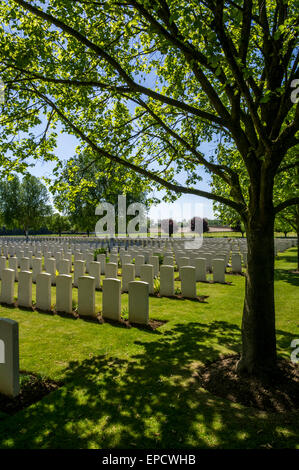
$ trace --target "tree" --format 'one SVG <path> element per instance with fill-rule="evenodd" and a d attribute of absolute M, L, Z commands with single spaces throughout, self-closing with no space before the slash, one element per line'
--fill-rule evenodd
<path fill-rule="evenodd" d="M 89 238 L 91 232 L 94 232 L 95 225 L 96 221 L 95 210 L 95 206 L 92 204 L 85 203 L 83 199 L 80 199 L 81 204 L 76 205 L 76 208 L 72 211 L 68 212 L 71 221 L 73 225 L 75 231 L 78 232 L 82 231 L 87 233 Z"/>
<path fill-rule="evenodd" d="M 58 233 L 60 237 L 62 233 L 64 231 L 69 231 L 71 228 L 71 224 L 69 218 L 58 213 L 55 213 L 49 217 L 47 225 L 50 230 L 54 232 L 52 233 Z"/>
<path fill-rule="evenodd" d="M 231 225 L 232 230 L 238 232 L 240 232 L 242 236 L 242 238 L 244 237 L 245 229 L 244 225 L 241 220 L 237 220 L 233 225 Z"/>
<path fill-rule="evenodd" d="M 222 227 L 224 224 L 222 220 L 216 219 L 207 219 L 208 225 L 210 227 Z"/>
<path fill-rule="evenodd" d="M 276 219 L 275 222 L 275 231 L 284 233 L 286 239 L 288 233 L 294 230 L 289 222 L 287 218 L 284 217 L 284 211 L 282 211 Z"/>
<path fill-rule="evenodd" d="M 105 201 L 114 205 L 116 217 L 116 229 L 118 225 L 118 198 L 119 194 L 125 195 L 127 205 L 136 202 L 146 203 L 146 185 L 139 176 L 129 171 L 124 167 L 108 160 L 102 160 L 96 162 L 90 167 L 90 154 L 87 150 L 75 156 L 64 164 L 62 169 L 51 188 L 54 195 L 54 202 L 57 208 L 68 216 L 75 230 L 87 232 L 88 235 L 95 230 L 95 226 L 98 219 L 95 210 L 100 202 Z M 127 216 L 127 220 L 133 217 Z"/>
<path fill-rule="evenodd" d="M 222 204 L 214 204 L 214 209 L 221 218 L 222 219 L 222 223 L 226 225 L 229 225 L 232 230 L 241 233 L 244 238 L 245 228 L 244 224 L 240 218 L 239 214 L 234 210 L 233 209 L 226 206 L 220 205 Z M 215 189 L 217 186 L 217 178 L 214 178 L 213 185 L 214 183 Z"/>
<path fill-rule="evenodd" d="M 298 195 L 299 181 L 299 148 L 296 146 L 288 150 L 285 160 L 284 165 L 279 169 L 275 178 L 275 183 L 273 189 L 273 195 L 274 203 L 277 204 L 284 198 L 294 199 Z M 276 213 L 274 230 L 286 233 L 292 231 L 297 232 L 297 241 L 299 241 L 299 205 L 294 204 Z M 218 159 L 225 164 L 228 160 L 234 162 L 234 166 L 238 169 L 240 184 L 244 193 L 249 183 L 247 173 L 239 154 L 236 149 L 232 149 L 227 153 L 220 143 L 218 153 Z M 219 215 L 225 223 L 229 224 L 233 228 L 238 231 L 245 231 L 245 227 L 237 211 L 227 206 L 214 202 L 214 209 Z M 223 196 L 229 196 L 229 188 L 223 186 L 222 181 L 214 174 L 212 185 L 214 191 Z M 297 249 L 298 255 L 298 268 L 299 266 L 299 252 Z"/>
<path fill-rule="evenodd" d="M 20 182 L 17 176 L 7 181 L 0 182 L 0 208 L 4 224 L 9 228 L 22 228 L 28 241 L 28 234 L 30 229 L 38 229 L 46 219 L 52 212 L 52 207 L 48 204 L 49 200 L 49 196 L 46 187 L 34 176 L 26 174 Z"/>
<path fill-rule="evenodd" d="M 183 193 L 202 196 L 233 208 L 245 225 L 248 245 L 248 265 L 242 325 L 242 352 L 237 371 L 250 374 L 271 373 L 276 367 L 276 352 L 274 290 L 274 219 L 280 211 L 299 202 L 298 195 L 274 201 L 273 190 L 278 172 L 289 173 L 284 164 L 288 150 L 298 143 L 299 108 L 296 86 L 299 77 L 297 41 L 298 19 L 295 1 L 227 0 L 210 0 L 182 2 L 171 0 L 129 0 L 121 4 L 112 0 L 94 1 L 50 0 L 46 3 L 15 0 L 1 4 L 0 15 L 5 27 L 1 32 L 1 52 L 2 78 L 7 87 L 1 122 L 4 130 L 1 136 L 3 155 L 8 155 L 2 171 L 26 165 L 26 156 L 53 158 L 56 125 L 59 120 L 65 131 L 75 135 L 82 141 L 82 148 L 91 148 L 94 155 L 90 161 L 108 159 L 142 175 L 155 183 L 158 189 L 166 188 L 171 199 Z M 225 165 L 218 154 L 210 158 L 201 152 L 199 146 L 202 141 L 210 141 L 221 132 L 226 150 L 236 149 L 246 172 L 248 184 L 242 187 L 235 160 L 229 157 Z M 215 191 L 206 191 L 198 188 L 199 168 L 219 177 L 230 193 L 226 197 Z M 42 121 L 42 113 L 48 117 L 42 138 L 37 140 L 34 130 Z M 184 183 L 179 183 L 175 177 L 179 174 L 186 177 Z M 19 141 L 12 137 L 21 131 L 23 138 Z"/>
<path fill-rule="evenodd" d="M 0 181 L 0 205 L 1 221 L 6 227 L 10 229 L 19 228 L 19 221 L 20 211 L 19 206 L 20 202 L 19 198 L 20 192 L 20 182 L 18 177 L 14 177 L 7 181 Z"/>

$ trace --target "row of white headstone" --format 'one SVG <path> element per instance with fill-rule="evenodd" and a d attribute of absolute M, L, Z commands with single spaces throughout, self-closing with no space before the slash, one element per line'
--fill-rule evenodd
<path fill-rule="evenodd" d="M 74 251 L 68 249 L 65 243 L 62 244 L 63 249 L 57 247 L 58 243 L 55 243 L 56 250 L 49 251 L 49 247 L 44 243 L 41 247 L 33 246 L 32 251 L 25 247 L 20 251 L 21 243 L 18 247 L 13 245 L 0 248 L 5 253 L 0 259 L 0 271 L 6 267 L 6 259 L 7 257 L 9 268 L 14 269 L 17 280 L 19 267 L 22 271 L 32 269 L 33 282 L 37 281 L 36 277 L 42 270 L 42 256 L 44 256 L 44 270 L 52 275 L 52 282 L 55 283 L 56 271 L 57 266 L 59 274 L 69 274 L 72 270 L 72 257 L 74 253 L 74 282 L 76 286 L 79 276 L 86 272 L 97 278 L 97 266 L 93 263 L 94 257 L 94 252 L 90 252 L 88 248 L 83 252 L 78 251 L 78 245 L 73 245 Z M 245 268 L 247 264 L 247 254 L 244 241 L 228 243 L 224 241 L 221 246 L 217 241 L 209 244 L 211 251 L 205 250 L 183 250 L 182 246 L 172 251 L 165 250 L 159 253 L 163 255 L 163 265 L 173 266 L 175 262 L 179 269 L 184 266 L 193 266 L 196 270 L 196 281 L 205 281 L 205 274 L 202 266 L 204 262 L 198 259 L 205 259 L 206 272 L 213 272 L 214 282 L 224 282 L 224 273 L 218 267 L 219 263 L 212 261 L 216 259 L 225 261 L 225 266 L 231 266 L 233 272 L 242 273 L 242 263 Z M 107 277 L 117 277 L 116 271 L 118 264 L 124 265 L 131 264 L 134 258 L 135 276 L 143 278 L 142 267 L 145 263 L 154 266 L 154 278 L 160 274 L 159 258 L 153 254 L 153 250 L 136 247 L 126 250 L 122 248 L 118 249 L 114 248 L 110 254 L 106 253 L 98 254 L 97 259 L 101 264 L 101 274 L 106 274 L 107 269 Z M 281 240 L 275 245 L 283 250 L 294 244 L 294 240 Z M 230 250 L 239 248 L 241 253 L 233 251 L 231 255 L 231 265 L 228 264 L 230 259 Z M 105 263 L 107 255 L 109 256 L 109 263 Z M 222 245 L 222 252 L 218 250 Z M 83 264 L 81 261 L 85 261 L 85 268 Z"/>
<path fill-rule="evenodd" d="M 247 246 L 246 239 L 228 241 L 224 239 L 205 239 L 203 246 L 197 250 L 185 250 L 183 244 L 178 241 L 165 242 L 165 245 L 159 250 L 153 248 L 154 241 L 144 240 L 146 246 L 136 246 L 125 248 L 121 246 L 112 248 L 112 252 L 109 255 L 109 261 L 124 264 L 130 263 L 135 257 L 136 273 L 137 277 L 140 264 L 154 264 L 155 277 L 160 266 L 154 256 L 155 252 L 164 255 L 163 264 L 169 265 L 173 264 L 174 254 L 176 263 L 180 264 L 180 258 L 190 258 L 190 262 L 185 259 L 181 260 L 184 265 L 193 265 L 193 258 L 206 257 L 206 264 L 209 271 L 212 269 L 211 262 L 212 258 L 221 258 L 226 259 L 226 265 L 228 265 L 231 251 L 232 251 L 232 268 L 233 272 L 240 272 L 240 256 L 242 255 L 243 266 L 246 267 L 247 263 Z M 32 268 L 33 262 L 33 255 L 37 258 L 45 257 L 45 260 L 54 256 L 58 268 L 60 261 L 67 259 L 71 262 L 73 254 L 75 260 L 85 260 L 87 273 L 89 261 L 93 261 L 95 244 L 85 242 L 77 243 L 66 242 L 62 240 L 41 243 L 31 242 L 27 244 L 23 242 L 16 243 L 7 241 L 0 243 L 0 253 L 7 257 L 17 255 L 19 268 L 22 257 L 29 258 L 30 268 Z M 275 239 L 275 252 L 283 251 L 291 246 L 295 246 L 296 240 L 291 239 L 287 240 Z M 106 254 L 98 255 L 98 261 L 102 261 L 102 274 L 105 273 Z"/>
<path fill-rule="evenodd" d="M 118 259 L 118 254 L 110 254 L 109 259 L 109 263 L 106 263 L 107 254 L 98 254 L 97 259 L 101 264 L 101 274 L 105 274 L 107 265 L 107 270 L 112 269 L 115 263 L 118 268 L 119 261 L 122 266 L 130 264 L 134 258 L 135 274 L 138 278 L 141 274 L 141 267 L 145 264 L 153 265 L 154 269 L 154 277 L 158 276 L 160 267 L 159 262 L 159 257 L 154 255 L 148 256 L 129 253 L 123 255 L 122 253 Z M 191 253 L 177 252 L 175 255 L 175 261 L 178 267 L 189 266 L 193 266 L 197 269 L 198 259 L 206 259 L 206 273 L 213 270 L 212 259 L 223 259 L 227 266 L 229 257 L 229 253 Z M 33 269 L 33 280 L 35 281 L 36 276 L 42 269 L 42 257 L 20 257 L 9 256 L 8 261 L 9 267 L 17 272 L 18 268 L 22 270 Z M 51 253 L 44 256 L 44 266 L 46 271 L 54 275 L 57 267 L 60 274 L 69 274 L 72 270 L 72 258 L 71 254 L 64 258 L 51 257 Z M 80 266 L 84 260 L 87 274 L 90 269 L 95 269 L 93 262 L 94 257 L 94 253 L 88 253 L 85 259 L 79 258 L 80 253 L 75 253 L 74 260 L 74 270 L 80 272 Z M 233 272 L 242 272 L 242 262 L 240 253 L 232 253 L 232 268 Z M 163 265 L 174 265 L 174 255 L 170 252 L 163 254 Z M 6 267 L 6 256 L 0 256 L 0 271 Z M 243 253 L 243 261 L 246 266 L 247 257 L 247 253 Z"/>
<path fill-rule="evenodd" d="M 92 251 L 100 247 L 120 251 L 127 251 L 132 249 L 145 250 L 158 249 L 162 251 L 169 250 L 173 252 L 185 249 L 185 241 L 180 239 L 152 239 L 148 238 L 142 239 L 115 239 L 112 244 L 110 240 L 99 241 L 96 237 L 88 239 L 80 237 L 44 238 L 33 237 L 29 242 L 25 242 L 24 239 L 13 237 L 1 237 L 0 244 L 0 254 L 4 254 L 7 258 L 8 254 L 14 255 L 19 250 L 24 250 L 26 256 L 30 250 L 35 256 L 41 251 L 44 255 L 47 250 L 57 252 L 62 250 L 74 252 L 77 251 L 85 252 L 89 250 Z M 234 238 L 222 238 L 204 238 L 203 243 L 200 249 L 208 252 L 213 251 L 230 250 L 239 252 L 247 251 L 247 242 L 246 238 L 242 239 Z M 275 238 L 275 252 L 282 251 L 292 246 L 296 246 L 297 242 L 296 238 L 291 238 L 285 239 Z"/>
<path fill-rule="evenodd" d="M 180 258 L 181 263 L 179 269 L 179 279 L 181 282 L 181 289 L 183 297 L 190 298 L 196 298 L 196 283 L 200 281 L 206 282 L 206 275 L 207 271 L 205 258 L 195 258 L 192 266 L 183 263 L 183 258 Z M 128 292 L 128 285 L 138 277 L 142 281 L 148 283 L 150 295 L 154 293 L 155 266 L 150 264 L 145 264 L 139 265 L 138 275 L 136 275 L 136 264 L 129 263 L 122 266 L 122 292 Z M 33 260 L 33 269 L 32 274 L 29 268 L 29 262 L 28 258 L 21 258 L 21 271 L 18 271 L 16 258 L 9 258 L 9 267 L 14 273 L 14 281 L 18 280 L 20 286 L 24 281 L 24 271 L 30 278 L 31 282 L 37 282 L 37 278 L 42 272 L 42 259 L 38 258 Z M 162 265 L 158 271 L 160 275 L 160 283 L 159 292 L 161 296 L 174 296 L 174 265 Z M 214 282 L 225 283 L 225 259 L 213 259 L 212 261 Z M 100 262 L 90 261 L 88 268 L 88 274 L 95 279 L 95 289 L 101 289 L 101 275 L 102 271 Z M 45 270 L 48 274 L 52 285 L 57 285 L 56 266 L 55 258 L 45 259 Z M 78 287 L 79 278 L 85 275 L 85 261 L 74 261 L 74 286 Z M 118 275 L 118 265 L 115 263 L 105 263 L 105 279 L 112 278 L 117 279 Z M 71 263 L 67 260 L 61 260 L 59 264 L 59 275 L 70 275 L 71 271 Z M 3 256 L 0 260 L 2 265 L 0 268 L 0 278 L 3 278 L 6 267 L 6 260 Z"/>
<path fill-rule="evenodd" d="M 131 281 L 128 283 L 129 313 L 129 321 L 135 323 L 148 324 L 149 318 L 149 283 L 141 281 Z M 119 279 L 107 278 L 103 280 L 102 311 L 102 316 L 108 319 L 120 321 L 121 317 L 121 282 Z M 95 278 L 90 276 L 82 276 L 78 278 L 78 313 L 80 317 L 97 317 L 95 302 Z M 72 282 L 72 276 L 67 274 L 61 274 L 56 277 L 56 304 L 55 308 L 56 312 L 72 314 L 73 309 Z M 36 308 L 43 311 L 51 311 L 51 274 L 47 273 L 41 273 L 37 275 L 36 286 Z M 32 307 L 32 273 L 29 271 L 20 271 L 19 274 L 17 302 L 19 307 L 24 307 L 28 308 Z M 7 268 L 2 271 L 2 276 L 0 300 L 2 303 L 10 305 L 14 303 L 14 270 Z"/>

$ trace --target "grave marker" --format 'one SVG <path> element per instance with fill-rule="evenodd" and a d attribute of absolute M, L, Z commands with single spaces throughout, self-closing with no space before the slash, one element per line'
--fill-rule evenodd
<path fill-rule="evenodd" d="M 147 325 L 149 321 L 149 286 L 147 282 L 139 281 L 133 281 L 129 283 L 129 290 L 128 288 L 129 296 L 129 322 L 142 324 Z"/>
<path fill-rule="evenodd" d="M 10 319 L 0 318 L 0 393 L 12 397 L 16 397 L 19 393 L 19 342 L 18 323 Z"/>

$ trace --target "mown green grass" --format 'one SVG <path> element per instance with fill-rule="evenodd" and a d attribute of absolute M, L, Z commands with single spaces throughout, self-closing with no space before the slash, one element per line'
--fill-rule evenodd
<path fill-rule="evenodd" d="M 244 276 L 227 276 L 233 285 L 198 284 L 198 293 L 209 296 L 204 304 L 191 301 L 150 298 L 150 317 L 168 321 L 163 326 L 153 332 L 135 328 L 127 329 L 117 325 L 99 324 L 0 306 L 0 316 L 14 319 L 19 322 L 20 340 L 20 365 L 22 370 L 39 374 L 64 383 L 62 387 L 39 402 L 11 417 L 0 415 L 0 448 L 218 448 L 299 447 L 298 438 L 299 411 L 285 414 L 266 413 L 244 407 L 214 396 L 198 386 L 198 382 L 192 375 L 195 367 L 225 354 L 240 352 L 241 337 L 240 330 L 244 288 Z M 277 347 L 280 356 L 290 358 L 290 340 L 299 337 L 298 312 L 298 275 L 289 273 L 296 265 L 296 250 L 293 248 L 279 255 L 276 264 Z M 97 309 L 101 309 L 101 292 L 96 293 Z M 122 307 L 127 307 L 127 295 L 122 295 Z"/>

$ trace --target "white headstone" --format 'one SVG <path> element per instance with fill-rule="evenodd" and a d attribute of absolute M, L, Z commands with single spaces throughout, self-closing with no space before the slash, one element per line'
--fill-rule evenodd
<path fill-rule="evenodd" d="M 103 280 L 103 284 L 102 307 L 102 313 L 103 317 L 113 320 L 119 321 L 121 314 L 121 280 L 108 278 Z"/>
<path fill-rule="evenodd" d="M 180 268 L 181 286 L 182 296 L 186 298 L 196 298 L 196 272 L 195 267 L 191 266 L 184 266 Z"/>
<path fill-rule="evenodd" d="M 153 282 L 154 276 L 154 269 L 153 265 L 145 264 L 140 266 L 140 280 L 144 282 L 149 284 L 149 293 L 152 294 L 154 293 L 154 286 Z"/>
<path fill-rule="evenodd" d="M 41 273 L 37 275 L 36 282 L 36 307 L 41 310 L 46 311 L 50 311 L 51 309 L 51 274 L 47 273 Z"/>
<path fill-rule="evenodd" d="M 85 261 L 83 260 L 78 260 L 74 261 L 74 286 L 78 287 L 78 281 L 79 277 L 84 276 L 85 272 Z"/>
<path fill-rule="evenodd" d="M 18 261 L 16 257 L 10 257 L 9 260 L 9 268 L 14 270 L 15 272 L 15 279 L 17 282 L 18 278 Z"/>
<path fill-rule="evenodd" d="M 157 277 L 158 277 L 159 273 L 159 257 L 157 256 L 149 256 L 149 264 L 154 266 L 154 276 Z"/>
<path fill-rule="evenodd" d="M 56 312 L 72 313 L 72 276 L 67 274 L 61 274 L 56 277 Z"/>
<path fill-rule="evenodd" d="M 216 282 L 221 283 L 225 283 L 225 261 L 222 259 L 214 259 L 212 260 L 213 274 L 213 281 Z"/>
<path fill-rule="evenodd" d="M 233 253 L 232 256 L 232 272 L 237 273 L 242 273 L 241 255 L 238 253 Z"/>
<path fill-rule="evenodd" d="M 2 279 L 2 273 L 3 269 L 6 269 L 6 258 L 5 256 L 1 256 L 0 259 L 0 279 Z"/>
<path fill-rule="evenodd" d="M 32 275 L 31 271 L 20 271 L 19 275 L 18 288 L 18 306 L 21 307 L 32 307 Z"/>
<path fill-rule="evenodd" d="M 143 265 L 145 261 L 145 259 L 143 255 L 137 255 L 135 258 L 135 273 L 136 277 L 140 277 L 140 269 L 141 265 Z"/>
<path fill-rule="evenodd" d="M 196 281 L 206 281 L 206 274 L 207 270 L 206 265 L 206 259 L 204 258 L 195 258 L 194 261 L 194 265 L 196 272 Z"/>
<path fill-rule="evenodd" d="M 95 306 L 95 278 L 90 276 L 83 276 L 78 278 L 78 315 L 83 316 L 96 317 Z"/>
<path fill-rule="evenodd" d="M 14 270 L 7 268 L 9 269 L 4 269 L 3 268 L 2 273 L 1 292 L 0 301 L 9 305 L 13 304 L 14 302 L 14 290 L 15 272 Z"/>
<path fill-rule="evenodd" d="M 29 271 L 30 269 L 30 262 L 29 258 L 25 257 L 23 257 L 20 261 L 20 270 L 23 271 Z"/>
<path fill-rule="evenodd" d="M 106 263 L 105 272 L 105 277 L 106 279 L 111 278 L 116 279 L 117 277 L 117 275 L 118 267 L 116 263 Z"/>
<path fill-rule="evenodd" d="M 18 323 L 10 319 L 0 318 L 0 393 L 12 397 L 16 397 L 19 393 L 19 342 Z"/>
<path fill-rule="evenodd" d="M 55 285 L 56 273 L 56 262 L 55 258 L 47 258 L 49 259 L 45 259 L 45 271 L 50 274 L 51 274 L 51 281 L 53 285 Z"/>
<path fill-rule="evenodd" d="M 68 275 L 70 272 L 70 264 L 68 259 L 61 259 L 58 263 L 58 268 L 59 274 L 64 274 Z"/>
<path fill-rule="evenodd" d="M 128 292 L 128 283 L 135 280 L 135 265 L 133 264 L 124 264 L 122 268 L 122 292 Z"/>
<path fill-rule="evenodd" d="M 86 272 L 89 273 L 89 267 L 90 263 L 94 261 L 94 254 L 92 253 L 87 253 L 86 256 Z"/>
<path fill-rule="evenodd" d="M 163 265 L 172 266 L 173 266 L 174 262 L 173 256 L 167 256 L 165 255 L 163 259 Z"/>
<path fill-rule="evenodd" d="M 98 254 L 97 255 L 97 262 L 98 260 L 101 264 L 101 274 L 105 274 L 106 258 L 106 254 L 102 253 Z"/>
<path fill-rule="evenodd" d="M 110 254 L 109 259 L 109 263 L 114 263 L 118 265 L 118 255 L 116 254 Z"/>
<path fill-rule="evenodd" d="M 100 289 L 101 285 L 101 263 L 96 261 L 93 261 L 89 263 L 89 274 L 90 276 L 95 278 L 95 289 Z"/>
<path fill-rule="evenodd" d="M 17 254 L 18 262 L 18 267 L 20 267 L 20 264 L 21 260 L 24 256 L 24 251 L 20 250 L 20 252 L 19 250 Z"/>
<path fill-rule="evenodd" d="M 129 254 L 123 254 L 121 258 L 122 266 L 126 264 L 131 264 L 131 255 Z"/>
<path fill-rule="evenodd" d="M 32 261 L 32 281 L 35 282 L 36 282 L 38 274 L 40 274 L 42 271 L 42 259 L 40 258 L 34 258 Z"/>
<path fill-rule="evenodd" d="M 173 296 L 174 294 L 174 267 L 172 266 L 162 265 L 160 268 L 160 295 L 163 296 Z"/>
<path fill-rule="evenodd" d="M 208 271 L 211 271 L 212 269 L 212 263 L 213 253 L 208 253 L 206 252 L 201 254 L 201 257 L 204 257 L 206 260 L 206 266 Z"/>
<path fill-rule="evenodd" d="M 190 258 L 188 257 L 182 256 L 178 259 L 178 263 L 179 269 L 180 269 L 185 266 L 190 266 Z"/>
<path fill-rule="evenodd" d="M 133 281 L 129 283 L 129 290 L 128 288 L 129 296 L 129 322 L 147 325 L 149 321 L 149 286 L 147 282 L 137 281 Z"/>

